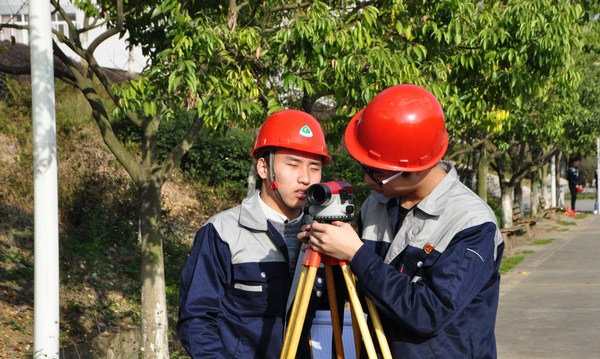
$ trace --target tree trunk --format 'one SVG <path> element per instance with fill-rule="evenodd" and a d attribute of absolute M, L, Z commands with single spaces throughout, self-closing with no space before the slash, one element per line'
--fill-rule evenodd
<path fill-rule="evenodd" d="M 523 193 L 520 181 L 519 183 L 518 182 L 514 187 L 513 191 L 514 193 L 513 208 L 518 208 L 518 210 L 522 212 L 523 210 Z"/>
<path fill-rule="evenodd" d="M 248 173 L 247 193 L 247 197 L 250 197 L 256 190 L 256 179 L 257 175 L 256 168 L 256 162 L 252 160 L 252 164 L 250 169 Z"/>
<path fill-rule="evenodd" d="M 501 228 L 509 228 L 513 226 L 512 200 L 514 187 L 505 185 L 501 187 Z"/>
<path fill-rule="evenodd" d="M 160 222 L 161 190 L 155 181 L 147 181 L 140 187 L 141 215 L 141 255 L 142 305 L 141 322 L 143 349 L 142 353 L 143 359 L 169 359 L 168 340 L 168 321 L 166 301 L 166 290 L 164 270 L 163 244 L 160 232 Z"/>
<path fill-rule="evenodd" d="M 548 169 L 548 165 L 545 165 L 541 167 L 541 198 L 543 198 L 543 201 L 545 205 L 540 209 L 546 209 L 550 207 L 551 203 L 551 196 L 549 196 L 547 188 L 547 183 Z"/>
<path fill-rule="evenodd" d="M 539 199 L 539 193 L 538 188 L 537 186 L 539 181 L 538 178 L 538 171 L 532 171 L 530 178 L 531 187 L 530 196 L 530 202 L 531 214 L 532 216 L 536 216 L 539 212 L 539 202 L 538 197 Z"/>
<path fill-rule="evenodd" d="M 487 178 L 489 169 L 489 165 L 490 161 L 488 151 L 484 148 L 480 150 L 480 154 L 478 163 L 477 168 L 477 193 L 486 203 L 487 201 L 488 190 L 487 185 Z"/>

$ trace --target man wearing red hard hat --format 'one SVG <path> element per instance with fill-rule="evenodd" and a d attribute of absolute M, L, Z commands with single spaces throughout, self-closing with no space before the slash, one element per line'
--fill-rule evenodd
<path fill-rule="evenodd" d="M 307 113 L 296 110 L 284 110 L 271 115 L 264 123 L 250 155 L 257 160 L 256 169 L 262 181 L 260 190 L 243 201 L 241 205 L 212 216 L 197 232 L 192 250 L 182 273 L 177 333 L 187 352 L 194 358 L 251 358 L 272 359 L 279 358 L 283 344 L 284 328 L 291 286 L 300 252 L 300 242 L 296 239 L 303 220 L 303 208 L 307 203 L 306 190 L 313 184 L 320 182 L 323 164 L 329 162 L 324 135 L 318 121 Z M 310 358 L 309 325 L 305 325 L 296 358 Z M 323 280 L 316 280 L 313 292 L 316 296 L 323 291 Z"/>
<path fill-rule="evenodd" d="M 345 143 L 349 152 L 365 170 L 365 181 L 372 185 L 373 191 L 362 205 L 358 226 L 359 237 L 349 224 L 341 222 L 328 224 L 314 222 L 303 227 L 297 238 L 308 242 L 313 249 L 338 259 L 348 261 L 362 291 L 377 307 L 393 358 L 478 358 L 497 358 L 494 329 L 498 303 L 500 278 L 499 269 L 504 246 L 494 213 L 487 204 L 461 182 L 453 165 L 442 160 L 448 146 L 443 110 L 437 99 L 426 89 L 413 85 L 397 85 L 384 90 L 352 118 L 345 131 Z"/>

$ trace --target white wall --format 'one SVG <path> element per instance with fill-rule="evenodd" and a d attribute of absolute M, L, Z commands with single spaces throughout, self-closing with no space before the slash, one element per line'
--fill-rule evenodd
<path fill-rule="evenodd" d="M 147 60 L 142 54 L 140 48 L 134 48 L 131 52 L 127 50 L 125 41 L 126 37 L 119 39 L 119 35 L 115 35 L 104 41 L 96 50 L 94 55 L 101 66 L 128 71 L 141 72 L 145 65 Z M 28 6 L 23 4 L 23 0 L 0 0 L 0 13 L 1 17 L 0 21 L 4 23 L 9 22 L 21 25 L 27 25 L 29 11 Z M 28 44 L 28 36 L 26 30 L 4 29 L 0 32 L 0 41 L 12 41 L 13 37 L 17 43 Z M 75 8 L 72 4 L 62 2 L 65 9 L 69 14 L 75 14 L 75 23 L 78 28 L 82 27 L 84 16 L 83 12 Z M 84 34 L 82 40 L 85 46 L 93 41 L 98 35 L 106 30 L 106 28 L 99 28 L 87 32 L 87 42 Z M 67 46 L 58 44 L 62 50 L 70 57 L 77 61 L 81 60 Z M 53 18 L 53 27 L 56 28 L 66 29 L 66 25 L 57 18 Z"/>

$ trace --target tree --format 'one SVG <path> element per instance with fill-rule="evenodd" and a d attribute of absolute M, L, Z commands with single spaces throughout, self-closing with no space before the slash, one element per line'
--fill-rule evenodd
<path fill-rule="evenodd" d="M 543 0 L 525 2 L 516 1 L 479 3 L 465 36 L 463 51 L 458 53 L 452 62 L 455 69 L 451 82 L 457 84 L 462 106 L 456 106 L 451 115 L 450 127 L 456 137 L 465 140 L 457 142 L 460 149 L 454 155 L 477 151 L 479 164 L 479 195 L 485 197 L 486 169 L 489 162 L 499 175 L 502 200 L 501 216 L 504 228 L 512 225 L 512 202 L 513 188 L 535 168 L 545 162 L 556 149 L 552 143 L 562 132 L 563 112 L 551 114 L 544 106 L 549 104 L 548 99 L 559 88 L 566 92 L 576 86 L 581 77 L 573 64 L 573 55 L 579 46 L 581 28 L 575 21 L 581 17 L 581 8 L 566 2 L 556 4 Z M 527 111 L 534 106 L 538 106 L 537 111 Z"/>

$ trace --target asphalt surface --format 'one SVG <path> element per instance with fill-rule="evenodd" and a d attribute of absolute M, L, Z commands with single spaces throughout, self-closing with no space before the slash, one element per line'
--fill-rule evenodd
<path fill-rule="evenodd" d="M 577 200 L 577 210 L 590 213 L 586 218 L 574 220 L 578 223 L 567 231 L 557 233 L 551 244 L 536 247 L 535 252 L 526 256 L 524 261 L 502 277 L 499 307 L 496 325 L 496 335 L 499 359 L 581 359 L 600 358 L 600 215 L 592 215 L 593 200 Z"/>

